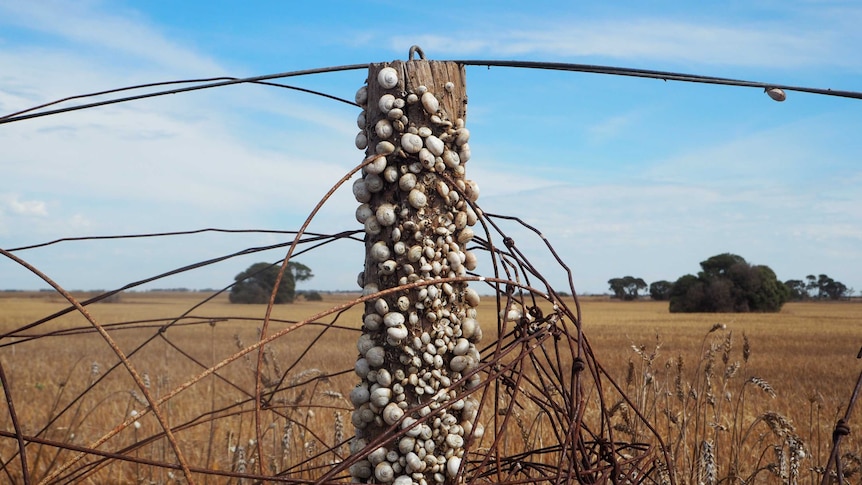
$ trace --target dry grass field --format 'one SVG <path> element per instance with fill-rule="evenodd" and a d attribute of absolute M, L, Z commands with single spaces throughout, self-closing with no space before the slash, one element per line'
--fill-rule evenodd
<path fill-rule="evenodd" d="M 266 306 L 229 304 L 223 295 L 201 304 L 206 295 L 199 293 L 127 293 L 116 303 L 98 303 L 86 307 L 125 354 L 161 410 L 160 418 L 150 412 L 134 423 L 129 420 L 147 407 L 147 401 L 110 346 L 77 311 L 29 328 L 25 327 L 69 306 L 54 293 L 8 293 L 0 295 L 0 361 L 21 433 L 31 439 L 26 456 L 30 479 L 65 483 L 181 483 L 179 470 L 150 465 L 156 462 L 174 462 L 170 438 L 174 438 L 202 483 L 241 483 L 241 479 L 208 475 L 202 471 L 286 473 L 295 478 L 319 476 L 332 461 L 318 451 L 343 442 L 351 435 L 349 392 L 357 382 L 353 370 L 362 309 L 358 306 L 317 319 L 316 324 L 290 330 L 292 324 L 350 301 L 347 295 L 324 295 L 324 301 L 275 306 L 265 336 L 285 331 L 260 357 L 262 414 L 254 413 L 256 350 L 233 360 L 230 356 L 258 341 Z M 717 480 L 726 483 L 820 483 L 816 468 L 825 466 L 834 425 L 845 410 L 862 365 L 855 357 L 861 344 L 861 303 L 788 303 L 779 314 L 669 314 L 666 304 L 654 302 L 619 302 L 589 297 L 581 301 L 584 331 L 597 360 L 657 429 L 674 457 L 678 483 L 700 482 L 704 441 L 710 444 Z M 0 413 L 0 482 L 24 483 L 9 405 Z M 631 406 L 607 402 L 618 432 L 634 441 L 649 439 L 642 426 L 633 420 Z M 858 467 L 862 441 L 852 433 L 842 444 L 849 482 L 860 483 Z M 486 341 L 495 333 L 495 309 L 490 297 L 479 308 Z M 548 431 L 534 425 L 524 435 L 524 447 L 533 446 Z M 104 455 L 81 456 L 74 447 L 89 447 L 102 438 Z M 172 436 L 164 436 L 159 418 L 173 429 Z M 128 463 L 112 459 L 111 453 L 135 458 Z M 204 373 L 218 363 L 217 372 Z"/>

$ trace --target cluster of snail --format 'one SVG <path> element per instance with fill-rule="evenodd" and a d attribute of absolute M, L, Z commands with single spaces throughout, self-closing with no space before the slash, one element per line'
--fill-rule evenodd
<path fill-rule="evenodd" d="M 366 231 L 366 254 L 365 270 L 358 275 L 358 283 L 370 300 L 366 303 L 355 371 L 361 380 L 349 395 L 354 408 L 352 419 L 356 434 L 350 445 L 351 453 L 366 455 L 349 467 L 353 482 L 430 485 L 460 477 L 466 444 L 483 436 L 483 427 L 477 420 L 479 401 L 467 392 L 481 385 L 480 375 L 474 372 L 481 358 L 475 344 L 483 337 L 475 314 L 480 298 L 465 282 L 450 281 L 477 267 L 476 257 L 465 246 L 475 236 L 471 227 L 478 221 L 478 209 L 470 205 L 479 197 L 478 185 L 465 178 L 464 164 L 470 159 L 469 134 L 461 117 L 451 120 L 437 96 L 423 85 L 410 90 L 396 68 L 386 66 L 356 92 L 356 101 L 363 109 L 356 122 L 361 130 L 355 144 L 369 155 L 361 176 L 353 185 L 354 196 L 360 204 L 355 215 Z M 379 291 L 409 285 L 414 287 L 373 298 Z M 368 444 L 384 435 L 393 437 L 371 451 Z M 440 97 L 453 93 L 452 82 L 443 84 Z"/>

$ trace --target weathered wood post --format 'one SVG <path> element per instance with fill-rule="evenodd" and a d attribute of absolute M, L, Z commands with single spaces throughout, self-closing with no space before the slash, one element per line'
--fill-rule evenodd
<path fill-rule="evenodd" d="M 461 377 L 477 367 L 480 357 L 475 345 L 482 336 L 476 317 L 479 295 L 463 281 L 451 281 L 476 267 L 476 257 L 466 249 L 478 216 L 469 203 L 478 197 L 478 185 L 465 178 L 465 166 L 470 158 L 469 131 L 464 127 L 467 101 L 464 68 L 455 62 L 427 61 L 418 48 L 413 47 L 408 60 L 370 65 L 367 84 L 359 89 L 355 100 L 364 108 L 358 119 L 357 148 L 366 150 L 368 162 L 352 190 L 360 205 L 356 211 L 357 220 L 365 225 L 365 267 L 357 280 L 366 295 L 411 284 L 416 286 L 373 298 L 365 304 L 362 333 L 357 344 L 359 355 L 355 369 L 361 380 L 350 396 L 355 409 L 351 417 L 357 436 L 351 444 L 351 454 L 368 454 L 350 468 L 352 479 L 361 482 L 408 484 L 455 483 L 463 473 L 461 465 L 467 443 L 484 431 L 475 422 L 479 401 L 472 397 L 454 399 L 459 394 L 480 384 L 479 376 Z M 417 51 L 421 59 L 411 59 Z"/>

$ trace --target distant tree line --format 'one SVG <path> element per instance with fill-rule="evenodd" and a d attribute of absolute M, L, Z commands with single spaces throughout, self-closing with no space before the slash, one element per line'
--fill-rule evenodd
<path fill-rule="evenodd" d="M 669 301 L 670 312 L 778 312 L 786 301 L 795 300 L 823 299 L 836 300 L 852 295 L 852 289 L 824 274 L 818 276 L 808 275 L 805 280 L 789 280 L 782 283 L 769 266 L 749 264 L 743 257 L 730 253 L 722 253 L 700 262 L 701 270 L 697 275 L 687 274 L 674 281 L 660 280 L 647 285 L 643 279 L 629 276 L 607 280 L 614 298 L 627 301 L 639 298 L 644 291 L 648 291 L 650 298 L 659 301 Z"/>
<path fill-rule="evenodd" d="M 824 274 L 818 276 L 810 275 L 806 276 L 806 280 L 789 280 L 784 283 L 788 288 L 790 292 L 790 299 L 797 301 L 814 299 L 825 300 L 837 300 L 851 296 L 853 290 L 842 283 L 831 278 Z"/>

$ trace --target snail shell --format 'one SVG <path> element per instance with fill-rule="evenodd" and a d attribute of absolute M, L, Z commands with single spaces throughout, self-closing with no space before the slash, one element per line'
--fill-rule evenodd
<path fill-rule="evenodd" d="M 459 155 L 455 151 L 446 149 L 443 153 L 441 157 L 446 166 L 450 168 L 453 168 L 460 165 L 461 161 Z"/>
<path fill-rule="evenodd" d="M 385 156 L 379 156 L 371 162 L 364 166 L 366 173 L 371 174 L 379 174 L 383 172 L 387 167 L 387 160 Z"/>
<path fill-rule="evenodd" d="M 457 132 L 457 135 L 455 140 L 455 144 L 459 147 L 465 145 L 469 141 L 470 133 L 468 129 L 464 128 L 460 128 Z"/>
<path fill-rule="evenodd" d="M 414 189 L 409 192 L 408 197 L 408 201 L 413 208 L 418 209 L 426 206 L 427 202 L 427 198 L 425 194 L 419 190 Z"/>
<path fill-rule="evenodd" d="M 417 134 L 405 133 L 401 138 L 401 145 L 405 152 L 410 153 L 418 153 L 422 149 L 423 145 L 423 141 L 421 137 Z"/>
<path fill-rule="evenodd" d="M 460 372 L 467 368 L 471 364 L 472 360 L 469 356 L 465 355 L 459 355 L 452 358 L 449 363 L 449 367 L 452 371 L 456 372 Z"/>
<path fill-rule="evenodd" d="M 369 401 L 370 395 L 368 387 L 366 383 L 360 383 L 351 391 L 349 396 L 350 400 L 354 407 L 358 407 L 365 403 Z"/>
<path fill-rule="evenodd" d="M 367 234 L 372 235 L 377 235 L 381 233 L 382 228 L 379 222 L 375 217 L 368 217 L 365 222 L 365 227 L 364 229 Z"/>
<path fill-rule="evenodd" d="M 363 150 L 368 147 L 367 146 L 367 142 L 368 142 L 365 132 L 360 132 L 356 135 L 355 140 L 355 145 L 357 149 Z"/>
<path fill-rule="evenodd" d="M 416 185 L 417 179 L 416 175 L 408 172 L 400 177 L 399 182 L 399 188 L 403 191 L 409 191 L 413 189 Z"/>
<path fill-rule="evenodd" d="M 377 373 L 377 383 L 384 387 L 389 387 L 392 383 L 392 377 L 389 371 L 385 369 L 379 369 Z"/>
<path fill-rule="evenodd" d="M 368 91 L 367 86 L 363 85 L 363 86 L 359 88 L 355 94 L 355 101 L 358 105 L 362 106 L 366 105 L 368 98 Z"/>
<path fill-rule="evenodd" d="M 388 303 L 385 299 L 379 298 L 374 302 L 374 307 L 378 314 L 383 315 L 389 312 L 389 308 Z"/>
<path fill-rule="evenodd" d="M 382 262 L 387 260 L 391 257 L 391 252 L 386 242 L 384 241 L 378 241 L 373 244 L 370 250 L 370 254 L 373 259 L 378 262 Z"/>
<path fill-rule="evenodd" d="M 473 239 L 474 235 L 474 231 L 469 227 L 464 227 L 460 232 L 457 239 L 460 244 L 465 244 Z"/>
<path fill-rule="evenodd" d="M 399 312 L 388 312 L 383 318 L 384 325 L 387 327 L 394 327 L 399 326 L 404 324 L 405 318 L 403 314 Z"/>
<path fill-rule="evenodd" d="M 389 403 L 383 410 L 382 416 L 385 423 L 389 425 L 393 425 L 395 423 L 404 416 L 404 411 L 395 403 Z"/>
<path fill-rule="evenodd" d="M 474 289 L 467 287 L 464 292 L 464 297 L 466 302 L 470 307 L 475 308 L 479 305 L 480 300 L 479 296 Z"/>
<path fill-rule="evenodd" d="M 390 120 L 386 119 L 381 119 L 376 123 L 375 128 L 375 132 L 379 138 L 388 138 L 392 136 L 394 131 L 393 126 Z"/>
<path fill-rule="evenodd" d="M 383 347 L 379 346 L 375 346 L 368 350 L 364 359 L 358 359 L 357 363 L 362 360 L 367 360 L 366 365 L 372 367 L 379 367 L 383 365 L 385 358 L 385 351 Z M 360 377 L 365 377 L 364 375 Z M 364 374 L 367 375 L 367 372 Z"/>
<path fill-rule="evenodd" d="M 359 114 L 356 121 L 358 128 L 365 130 L 367 122 L 366 113 L 367 112 L 363 109 Z"/>
<path fill-rule="evenodd" d="M 349 448 L 351 454 L 355 454 L 360 451 L 367 446 L 367 440 L 358 438 L 350 439 Z"/>
<path fill-rule="evenodd" d="M 413 452 L 411 446 L 411 450 L 406 454 L 405 459 L 407 467 L 407 471 L 411 473 L 420 472 L 422 469 L 425 462 L 419 458 L 417 454 Z"/>
<path fill-rule="evenodd" d="M 377 209 L 376 213 L 376 217 L 382 226 L 390 226 L 394 224 L 396 220 L 395 206 L 387 203 L 382 203 Z"/>
<path fill-rule="evenodd" d="M 426 148 L 422 148 L 419 152 L 418 156 L 421 164 L 425 168 L 430 170 L 434 166 L 435 162 L 435 158 L 433 154 Z"/>
<path fill-rule="evenodd" d="M 415 483 L 414 482 L 411 476 L 405 475 L 401 475 L 394 479 L 394 480 L 391 485 L 412 485 Z"/>
<path fill-rule="evenodd" d="M 394 68 L 390 67 L 385 67 L 378 72 L 377 80 L 380 86 L 385 89 L 390 89 L 395 87 L 398 83 L 398 76 L 397 72 Z"/>
<path fill-rule="evenodd" d="M 395 97 L 391 94 L 385 94 L 378 100 L 378 108 L 382 113 L 386 114 L 395 107 Z"/>
<path fill-rule="evenodd" d="M 435 156 L 440 156 L 444 153 L 445 146 L 444 142 L 434 135 L 429 135 L 425 140 L 425 145 L 431 153 Z"/>
<path fill-rule="evenodd" d="M 472 180 L 468 180 L 464 183 L 466 183 L 465 194 L 469 200 L 475 202 L 479 197 L 480 190 L 479 189 L 478 183 Z"/>
<path fill-rule="evenodd" d="M 421 97 L 421 102 L 426 112 L 430 115 L 436 114 L 439 108 L 439 102 L 431 91 L 423 93 Z"/>
<path fill-rule="evenodd" d="M 380 176 L 376 174 L 368 173 L 364 178 L 366 187 L 369 192 L 374 193 L 378 192 L 384 188 L 384 182 Z"/>
<path fill-rule="evenodd" d="M 386 182 L 391 183 L 395 183 L 398 179 L 399 175 L 398 170 L 395 166 L 391 165 L 387 165 L 383 172 L 383 178 Z"/>
<path fill-rule="evenodd" d="M 364 319 L 364 325 L 367 330 L 372 332 L 377 330 L 381 327 L 382 321 L 380 315 L 371 313 L 365 316 Z M 359 352 L 364 355 L 370 347 L 374 347 L 371 344 Z"/>
<path fill-rule="evenodd" d="M 460 148 L 458 154 L 463 164 L 470 160 L 471 156 L 471 151 L 469 143 L 464 143 Z"/>
<path fill-rule="evenodd" d="M 360 354 L 364 356 L 370 348 L 374 347 L 374 343 L 372 338 L 370 334 L 363 333 L 357 341 L 357 349 Z"/>
<path fill-rule="evenodd" d="M 459 338 L 456 343 L 452 351 L 455 356 L 464 355 L 469 351 L 470 345 L 469 341 L 465 338 Z"/>
<path fill-rule="evenodd" d="M 453 479 L 457 475 L 461 465 L 461 459 L 457 456 L 451 456 L 447 461 L 446 466 L 446 470 L 449 477 Z M 456 435 L 449 435 L 452 436 L 458 436 Z M 463 438 L 462 441 L 462 446 L 463 444 Z"/>
<path fill-rule="evenodd" d="M 391 394 L 391 389 L 387 387 L 376 387 L 370 394 L 369 401 L 375 406 L 381 408 L 385 406 L 390 402 Z"/>
<path fill-rule="evenodd" d="M 393 340 L 399 342 L 403 340 L 408 337 L 409 333 L 408 329 L 403 325 L 396 326 L 387 328 L 387 336 Z"/>
<path fill-rule="evenodd" d="M 378 447 L 368 454 L 367 458 L 371 464 L 375 466 L 380 463 L 386 460 L 386 456 L 389 451 L 384 447 Z"/>
<path fill-rule="evenodd" d="M 371 200 L 371 194 L 366 185 L 364 179 L 359 179 L 354 182 L 353 187 L 352 186 L 354 196 L 357 201 L 361 203 L 365 203 Z"/>
<path fill-rule="evenodd" d="M 382 461 L 376 465 L 374 469 L 374 475 L 377 480 L 382 483 L 388 483 L 393 481 L 394 477 L 394 472 L 391 465 L 388 461 Z"/>
<path fill-rule="evenodd" d="M 385 275 L 390 275 L 394 273 L 397 268 L 397 263 L 391 259 L 378 264 L 380 274 Z"/>
<path fill-rule="evenodd" d="M 356 374 L 361 378 L 365 378 L 370 370 L 369 364 L 366 358 L 361 358 L 356 361 L 354 369 Z M 375 347 L 382 349 L 381 347 Z M 368 351 L 373 350 L 372 348 Z"/>
<path fill-rule="evenodd" d="M 467 251 L 463 254 L 465 254 L 465 260 L 463 264 L 466 269 L 470 271 L 474 270 L 477 266 L 478 263 L 476 255 L 471 251 Z"/>
<path fill-rule="evenodd" d="M 414 450 L 416 443 L 415 438 L 405 436 L 399 441 L 398 446 L 399 450 L 402 454 L 406 455 Z"/>
<path fill-rule="evenodd" d="M 407 255 L 410 262 L 418 262 L 422 256 L 423 251 L 422 247 L 418 245 L 413 245 L 408 251 Z"/>
<path fill-rule="evenodd" d="M 478 216 L 475 210 L 468 203 L 464 209 L 467 215 L 467 226 L 471 226 L 475 225 L 478 220 Z"/>
<path fill-rule="evenodd" d="M 374 214 L 370 207 L 367 203 L 364 203 L 357 207 L 355 214 L 357 222 L 364 224 L 366 220 Z"/>
<path fill-rule="evenodd" d="M 407 250 L 407 246 L 404 242 L 399 240 L 399 241 L 395 242 L 393 248 L 396 255 L 401 256 L 405 254 Z M 396 238 L 392 237 L 393 241 Z M 393 231 L 397 229 L 396 227 Z"/>
<path fill-rule="evenodd" d="M 464 441 L 462 437 L 456 434 L 449 434 L 446 438 L 446 443 L 450 448 L 457 449 L 463 447 Z M 454 472 L 457 473 L 457 467 Z M 453 474 L 449 476 L 454 476 Z M 448 463 L 447 468 L 448 470 Z"/>
<path fill-rule="evenodd" d="M 380 155 L 389 155 L 395 151 L 395 146 L 390 142 L 385 140 L 378 143 L 375 147 L 375 152 Z"/>
<path fill-rule="evenodd" d="M 370 462 L 367 460 L 362 460 L 350 466 L 349 470 L 352 477 L 360 478 L 356 481 L 363 481 L 371 477 L 373 472 Z"/>
<path fill-rule="evenodd" d="M 474 336 L 475 332 L 478 327 L 478 322 L 473 318 L 465 318 L 461 323 L 461 329 L 463 337 L 469 339 Z"/>

